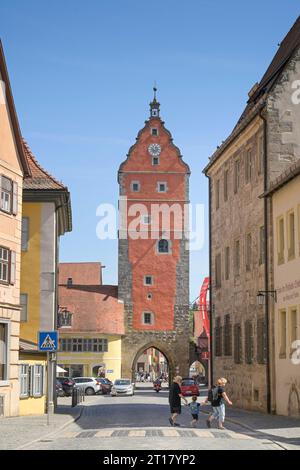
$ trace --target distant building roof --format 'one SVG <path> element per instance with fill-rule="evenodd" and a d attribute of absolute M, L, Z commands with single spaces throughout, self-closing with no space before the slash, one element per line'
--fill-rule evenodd
<path fill-rule="evenodd" d="M 68 285 L 68 279 L 72 278 L 72 284 L 77 285 L 102 285 L 102 266 L 100 262 L 75 262 L 71 263 L 59 263 L 59 284 L 64 285 Z"/>
<path fill-rule="evenodd" d="M 124 304 L 118 301 L 118 287 L 111 285 L 75 285 L 68 287 L 64 285 L 59 285 L 59 308 L 68 311 L 73 314 L 72 319 L 72 328 L 60 329 L 61 334 L 68 334 L 76 332 L 87 333 L 99 333 L 120 335 L 124 335 Z"/>
<path fill-rule="evenodd" d="M 291 58 L 300 46 L 300 15 L 281 43 L 279 48 L 262 78 L 261 81 L 252 88 L 249 94 L 249 99 L 243 112 L 233 130 L 223 143 L 217 149 L 211 157 L 208 164 L 203 171 L 205 174 L 207 171 L 231 143 L 242 131 L 248 124 L 260 111 L 264 106 L 269 92 L 286 65 Z"/>

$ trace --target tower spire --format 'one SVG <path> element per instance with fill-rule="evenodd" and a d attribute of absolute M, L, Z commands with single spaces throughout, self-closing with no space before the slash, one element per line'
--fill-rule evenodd
<path fill-rule="evenodd" d="M 155 80 L 153 89 L 154 95 L 153 99 L 150 103 L 150 118 L 155 117 L 159 117 L 160 105 L 156 98 L 157 87 L 156 82 Z"/>

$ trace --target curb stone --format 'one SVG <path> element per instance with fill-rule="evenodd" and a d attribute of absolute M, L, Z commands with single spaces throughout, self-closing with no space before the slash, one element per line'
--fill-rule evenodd
<path fill-rule="evenodd" d="M 254 428 L 246 424 L 232 418 L 226 416 L 226 421 L 235 424 L 248 430 L 259 434 L 264 434 Z M 277 441 L 273 439 L 271 439 L 267 438 L 275 444 L 282 448 L 284 450 L 290 450 L 282 444 Z M 207 415 L 211 414 L 207 411 L 201 410 L 202 413 Z"/>
<path fill-rule="evenodd" d="M 68 421 L 60 427 L 53 431 L 29 442 L 18 447 L 14 450 L 20 450 L 25 448 L 28 447 L 36 442 L 41 441 L 39 440 L 48 438 L 58 432 L 62 430 L 66 427 L 73 423 L 74 423 L 79 420 L 82 414 L 84 407 L 84 405 L 81 405 L 78 415 L 75 417 L 74 417 Z"/>

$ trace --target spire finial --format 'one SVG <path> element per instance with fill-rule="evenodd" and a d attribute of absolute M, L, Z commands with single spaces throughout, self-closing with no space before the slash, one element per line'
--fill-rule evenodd
<path fill-rule="evenodd" d="M 156 98 L 157 86 L 156 80 L 154 83 L 153 89 L 154 95 L 153 100 L 150 104 L 150 117 L 159 117 L 159 113 L 160 103 L 159 104 Z"/>

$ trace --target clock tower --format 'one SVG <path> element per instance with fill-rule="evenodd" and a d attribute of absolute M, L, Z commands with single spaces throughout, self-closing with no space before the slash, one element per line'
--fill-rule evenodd
<path fill-rule="evenodd" d="M 121 164 L 118 172 L 120 221 L 119 232 L 118 273 L 119 301 L 124 302 L 125 326 L 125 335 L 122 342 L 122 377 L 133 377 L 138 356 L 150 347 L 155 348 L 165 355 L 169 365 L 170 376 L 177 374 L 187 376 L 189 368 L 189 261 L 187 216 L 189 200 L 189 181 L 190 169 L 183 160 L 180 150 L 175 146 L 170 132 L 165 128 L 160 116 L 160 105 L 156 97 L 156 88 L 154 88 L 154 97 L 150 105 L 150 116 L 136 138 L 136 143 L 130 148 L 126 160 Z"/>

